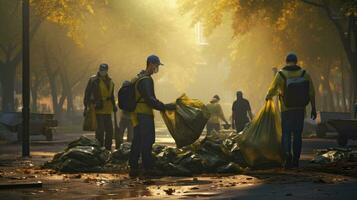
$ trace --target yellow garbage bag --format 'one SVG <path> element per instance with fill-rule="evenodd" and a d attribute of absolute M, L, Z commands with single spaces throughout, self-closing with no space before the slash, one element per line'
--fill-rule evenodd
<path fill-rule="evenodd" d="M 242 155 L 249 166 L 258 168 L 263 167 L 267 167 L 280 166 L 282 162 L 283 158 L 283 154 L 281 142 L 281 136 L 282 132 L 281 130 L 280 115 L 275 106 L 273 101 L 270 100 L 265 103 L 264 107 L 260 110 L 258 114 L 246 128 L 242 131 L 240 137 L 239 135 L 238 141 Z"/>
<path fill-rule="evenodd" d="M 190 99 L 184 94 L 176 100 L 176 111 L 170 111 L 160 112 L 168 129 L 170 133 L 174 139 L 176 144 L 178 148 L 189 145 L 195 142 L 200 136 L 209 118 L 209 113 L 204 103 L 199 100 L 195 99 Z"/>
<path fill-rule="evenodd" d="M 85 114 L 83 124 L 83 131 L 95 131 L 97 129 L 97 125 L 95 109 L 94 105 L 90 105 L 88 109 L 85 112 Z"/>

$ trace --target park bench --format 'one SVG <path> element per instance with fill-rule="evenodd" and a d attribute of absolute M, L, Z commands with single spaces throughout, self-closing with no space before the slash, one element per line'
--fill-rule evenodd
<path fill-rule="evenodd" d="M 54 119 L 54 114 L 35 113 L 31 113 L 30 116 L 30 135 L 43 135 L 45 136 L 47 141 L 52 141 L 53 139 L 53 132 L 58 125 L 58 123 L 56 119 Z M 0 124 L 2 125 L 10 131 L 12 132 L 16 132 L 18 141 L 22 141 L 22 113 L 20 112 L 0 112 Z"/>

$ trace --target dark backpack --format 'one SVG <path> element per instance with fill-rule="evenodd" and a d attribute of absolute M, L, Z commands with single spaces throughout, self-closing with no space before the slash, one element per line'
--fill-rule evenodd
<path fill-rule="evenodd" d="M 305 73 L 306 73 L 304 69 L 299 77 L 288 78 L 281 72 L 283 71 L 279 71 L 279 73 L 284 80 L 285 84 L 284 85 L 283 98 L 285 106 L 289 108 L 299 107 L 303 107 L 307 106 L 310 101 L 309 94 L 309 89 L 310 85 L 309 81 L 304 78 Z"/>
<path fill-rule="evenodd" d="M 134 81 L 130 82 L 130 84 L 124 85 L 119 89 L 118 94 L 118 106 L 121 110 L 129 112 L 131 112 L 135 111 L 136 106 L 138 102 L 141 99 L 136 100 L 136 83 L 146 77 L 144 76 L 143 76 Z"/>

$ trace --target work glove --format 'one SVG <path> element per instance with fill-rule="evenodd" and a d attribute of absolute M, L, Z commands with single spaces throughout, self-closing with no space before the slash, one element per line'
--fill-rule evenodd
<path fill-rule="evenodd" d="M 315 120 L 317 117 L 317 115 L 316 108 L 312 108 L 311 113 L 311 119 Z"/>
<path fill-rule="evenodd" d="M 176 104 L 174 103 L 168 103 L 170 104 L 165 104 L 165 110 L 172 111 L 176 110 Z"/>

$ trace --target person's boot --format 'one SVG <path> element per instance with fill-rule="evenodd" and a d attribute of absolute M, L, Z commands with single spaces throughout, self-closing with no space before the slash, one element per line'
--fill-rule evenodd
<path fill-rule="evenodd" d="M 285 157 L 284 164 L 283 165 L 284 169 L 291 169 L 293 166 L 292 161 L 292 157 L 289 155 Z"/>
<path fill-rule="evenodd" d="M 140 173 L 139 169 L 130 169 L 129 173 L 129 177 L 131 178 L 135 178 L 139 177 Z"/>
<path fill-rule="evenodd" d="M 292 163 L 292 167 L 295 168 L 299 168 L 299 159 L 293 159 Z"/>

